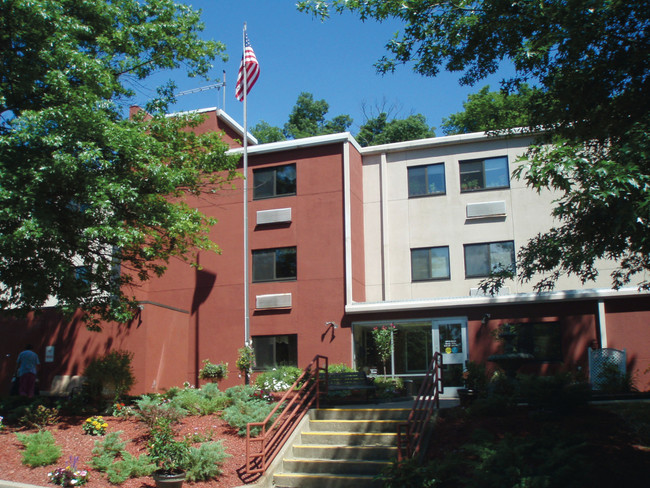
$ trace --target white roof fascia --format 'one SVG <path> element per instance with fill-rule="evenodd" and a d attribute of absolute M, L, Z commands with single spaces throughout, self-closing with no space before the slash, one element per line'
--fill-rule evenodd
<path fill-rule="evenodd" d="M 360 150 L 363 156 L 367 155 L 405 151 L 440 146 L 463 143 L 468 143 L 486 140 L 504 139 L 511 137 L 531 136 L 535 134 L 525 129 L 511 129 L 507 133 L 487 132 L 477 132 L 473 133 L 452 135 L 423 139 L 379 145 L 365 147 Z"/>
<path fill-rule="evenodd" d="M 360 152 L 361 148 L 350 132 L 331 134 L 291 140 L 256 145 L 247 149 L 249 154 L 278 152 L 282 151 L 299 149 L 309 147 L 329 144 L 351 142 Z M 243 148 L 235 148 L 228 151 L 228 154 L 238 154 L 243 152 Z"/>
<path fill-rule="evenodd" d="M 208 107 L 204 108 L 186 111 L 177 112 L 166 114 L 167 117 L 171 117 L 180 115 L 197 114 L 205 113 L 210 112 L 215 112 L 217 116 L 221 119 L 238 133 L 243 136 L 244 130 L 242 126 L 239 124 L 223 110 L 216 107 Z M 248 141 L 253 144 L 257 145 L 258 143 L 257 139 L 248 131 Z"/>
<path fill-rule="evenodd" d="M 650 291 L 641 291 L 636 288 L 626 288 L 621 290 L 605 289 L 573 290 L 537 293 L 525 293 L 500 296 L 474 297 L 455 297 L 436 299 L 408 300 L 384 302 L 359 302 L 346 305 L 345 310 L 346 314 L 357 314 L 383 312 L 404 312 L 431 309 L 456 308 L 503 305 L 573 301 L 578 300 L 617 298 L 625 298 L 641 296 L 650 296 Z"/>

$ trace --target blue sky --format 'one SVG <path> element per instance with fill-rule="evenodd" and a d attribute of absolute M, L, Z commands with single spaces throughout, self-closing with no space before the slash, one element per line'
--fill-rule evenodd
<path fill-rule="evenodd" d="M 203 11 L 202 18 L 206 26 L 203 36 L 225 43 L 229 59 L 226 63 L 216 62 L 210 76 L 221 79 L 224 69 L 226 73 L 225 111 L 243 125 L 243 104 L 234 98 L 235 85 L 242 49 L 242 29 L 246 21 L 250 41 L 260 64 L 261 75 L 248 97 L 248 128 L 263 120 L 274 126 L 282 127 L 301 92 L 311 92 L 317 100 L 324 99 L 329 103 L 328 119 L 340 114 L 348 114 L 355 120 L 350 131 L 356 133 L 365 120 L 363 107 L 365 103 L 366 112 L 375 115 L 379 106 L 393 107 L 393 111 L 400 119 L 414 113 L 422 113 L 430 124 L 438 128 L 444 116 L 460 111 L 468 95 L 486 84 L 496 90 L 503 75 L 497 74 L 473 87 L 459 86 L 457 74 L 443 72 L 436 78 L 423 77 L 412 72 L 411 66 L 401 66 L 394 74 L 378 75 L 373 65 L 385 52 L 384 45 L 402 26 L 396 22 L 361 21 L 353 15 L 334 15 L 324 23 L 296 10 L 294 0 L 184 0 L 188 4 Z M 223 91 L 214 89 L 200 93 L 181 96 L 171 110 L 178 111 L 217 106 L 224 109 Z M 137 103 L 142 105 L 153 95 L 156 84 L 162 79 L 174 79 L 181 91 L 210 84 L 201 79 L 189 79 L 180 71 L 164 73 L 138 89 Z M 444 135 L 439 128 L 435 134 Z"/>

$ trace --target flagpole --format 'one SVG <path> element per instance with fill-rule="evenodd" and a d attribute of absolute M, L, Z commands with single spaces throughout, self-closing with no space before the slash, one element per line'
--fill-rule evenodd
<path fill-rule="evenodd" d="M 244 65 L 243 74 L 243 120 L 244 124 L 243 159 L 243 174 L 244 178 L 243 187 L 243 211 L 244 215 L 243 224 L 244 237 L 243 241 L 244 249 L 244 322 L 245 346 L 250 346 L 250 338 L 249 291 L 249 257 L 248 246 L 249 248 L 248 235 L 248 157 L 247 102 L 247 71 L 245 63 L 246 42 L 246 23 L 244 23 L 242 42 L 242 52 L 244 57 L 243 61 Z"/>

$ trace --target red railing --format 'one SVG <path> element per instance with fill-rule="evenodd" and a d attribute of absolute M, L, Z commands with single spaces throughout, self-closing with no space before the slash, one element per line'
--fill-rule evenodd
<path fill-rule="evenodd" d="M 442 355 L 436 352 L 433 357 L 426 375 L 415 400 L 407 421 L 398 425 L 397 437 L 398 443 L 398 461 L 409 458 L 414 458 L 419 454 L 423 438 L 427 427 L 431 418 L 434 408 L 439 408 L 439 395 L 443 392 L 442 379 Z"/>
<path fill-rule="evenodd" d="M 328 357 L 317 355 L 305 369 L 301 375 L 285 394 L 263 422 L 248 423 L 247 428 L 245 473 L 250 474 L 263 474 L 298 424 L 314 403 L 319 407 L 320 394 L 322 390 L 319 379 L 320 371 L 327 371 L 328 363 Z M 260 433 L 254 438 L 251 434 L 251 429 L 260 428 Z M 253 451 L 254 446 L 259 447 Z"/>

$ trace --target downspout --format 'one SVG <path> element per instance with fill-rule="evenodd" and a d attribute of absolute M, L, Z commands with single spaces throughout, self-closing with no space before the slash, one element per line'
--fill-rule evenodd
<path fill-rule="evenodd" d="M 600 338 L 600 348 L 607 348 L 608 346 L 607 334 L 606 319 L 606 315 L 605 304 L 603 300 L 598 300 L 598 322 Z"/>

